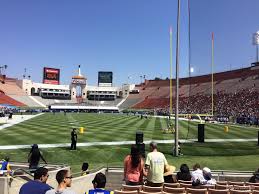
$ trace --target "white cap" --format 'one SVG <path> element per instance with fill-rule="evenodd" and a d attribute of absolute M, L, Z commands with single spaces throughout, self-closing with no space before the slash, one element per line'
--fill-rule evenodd
<path fill-rule="evenodd" d="M 211 171 L 208 167 L 204 167 L 203 170 L 205 173 L 211 173 Z"/>

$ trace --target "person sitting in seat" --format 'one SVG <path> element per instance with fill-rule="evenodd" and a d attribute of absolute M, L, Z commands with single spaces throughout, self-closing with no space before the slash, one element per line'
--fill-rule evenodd
<path fill-rule="evenodd" d="M 88 168 L 89 166 L 87 162 L 85 162 L 82 164 L 81 173 L 82 176 L 89 174 Z"/>
<path fill-rule="evenodd" d="M 203 176 L 206 181 L 202 184 L 215 185 L 216 184 L 216 180 L 212 178 L 211 170 L 207 167 L 204 167 L 203 170 Z"/>
<path fill-rule="evenodd" d="M 180 167 L 180 171 L 178 172 L 177 173 L 176 177 L 177 181 L 180 180 L 187 181 L 191 181 L 191 176 L 189 168 L 187 164 L 182 164 Z"/>
<path fill-rule="evenodd" d="M 12 173 L 9 162 L 10 159 L 7 155 L 0 163 L 0 174 L 4 174 L 4 172 L 7 172 L 8 175 Z"/>
<path fill-rule="evenodd" d="M 176 168 L 174 167 L 176 166 L 166 165 L 164 175 L 164 182 L 167 183 L 173 183 L 177 182 L 176 179 L 176 177 L 172 174 L 174 173 Z"/>
<path fill-rule="evenodd" d="M 201 168 L 200 165 L 201 164 L 196 163 L 193 167 L 193 172 L 191 173 L 192 179 L 191 177 L 193 187 L 194 186 L 198 186 L 202 184 L 205 184 L 206 180 L 204 179 L 203 172 L 200 168 Z"/>
<path fill-rule="evenodd" d="M 93 184 L 94 189 L 92 189 L 85 193 L 86 194 L 114 194 L 114 192 L 113 191 L 105 190 L 106 180 L 106 176 L 102 173 L 97 173 L 95 176 L 95 177 L 92 182 Z"/>
<path fill-rule="evenodd" d="M 254 172 L 253 175 L 249 180 L 250 183 L 259 183 L 259 169 L 256 169 L 258 170 Z"/>

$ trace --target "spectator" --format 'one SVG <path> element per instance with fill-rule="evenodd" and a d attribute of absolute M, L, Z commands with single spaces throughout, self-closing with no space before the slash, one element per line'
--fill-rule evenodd
<path fill-rule="evenodd" d="M 11 171 L 11 170 L 9 162 L 10 158 L 7 156 L 1 161 L 0 166 L 0 170 L 4 170 Z"/>
<path fill-rule="evenodd" d="M 250 183 L 259 183 L 259 169 L 256 171 L 255 171 L 253 175 L 249 180 Z"/>
<path fill-rule="evenodd" d="M 159 187 L 157 186 L 162 186 L 162 185 L 164 181 L 164 170 L 166 166 L 167 165 L 168 165 L 167 161 L 163 153 L 159 152 L 157 148 L 157 144 L 155 142 L 151 142 L 150 144 L 150 148 L 151 152 L 147 154 L 147 157 L 145 165 L 146 165 L 147 173 L 147 185 L 150 186 Z"/>
<path fill-rule="evenodd" d="M 87 171 L 89 166 L 87 162 L 85 162 L 82 164 L 81 171 L 81 175 L 83 176 L 89 174 L 89 171 Z"/>
<path fill-rule="evenodd" d="M 30 169 L 37 169 L 39 164 L 40 159 L 42 159 L 45 163 L 46 164 L 47 164 L 46 160 L 43 157 L 39 149 L 37 144 L 33 144 L 30 152 L 28 156 L 29 168 Z"/>
<path fill-rule="evenodd" d="M 188 181 L 191 181 L 192 176 L 191 176 L 188 165 L 186 164 L 182 164 L 180 167 L 180 172 L 177 172 L 176 178 L 178 182 L 178 180 Z"/>
<path fill-rule="evenodd" d="M 57 189 L 53 189 L 46 192 L 46 194 L 74 194 L 76 193 L 72 190 L 68 189 L 68 187 L 71 187 L 72 179 L 72 177 L 69 171 L 67 170 L 62 170 L 58 171 L 56 175 L 56 179 L 58 183 L 58 185 Z"/>
<path fill-rule="evenodd" d="M 92 182 L 93 184 L 94 189 L 89 190 L 88 194 L 111 194 L 115 193 L 113 191 L 105 190 L 106 180 L 106 176 L 102 173 L 97 173 L 95 176 L 95 177 Z M 85 194 L 87 194 L 86 192 Z"/>
<path fill-rule="evenodd" d="M 216 184 L 216 180 L 212 178 L 211 170 L 207 167 L 204 167 L 203 170 L 203 176 L 205 180 L 206 181 L 202 184 L 215 185 Z"/>
<path fill-rule="evenodd" d="M 204 179 L 203 172 L 200 168 L 200 166 L 197 162 L 193 167 L 193 172 L 191 173 L 192 179 L 191 177 L 192 183 L 193 186 L 197 186 L 201 184 L 203 184 L 207 181 Z"/>
<path fill-rule="evenodd" d="M 176 166 L 166 165 L 164 175 L 164 182 L 167 183 L 173 183 L 177 182 L 175 176 L 172 174 L 174 173 L 176 168 L 174 167 Z"/>
<path fill-rule="evenodd" d="M 124 179 L 127 185 L 138 185 L 143 183 L 144 166 L 144 162 L 141 156 L 138 148 L 136 145 L 132 145 L 131 148 L 131 154 L 126 156 L 124 160 Z"/>
<path fill-rule="evenodd" d="M 46 182 L 49 176 L 48 173 L 48 169 L 41 167 L 37 169 L 34 174 L 34 180 L 28 182 L 24 184 L 21 188 L 19 192 L 19 194 L 45 194 L 46 192 L 47 191 L 51 189 L 51 185 L 50 187 Z"/>

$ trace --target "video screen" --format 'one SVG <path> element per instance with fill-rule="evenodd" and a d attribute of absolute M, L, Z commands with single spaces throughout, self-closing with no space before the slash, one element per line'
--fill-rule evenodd
<path fill-rule="evenodd" d="M 98 72 L 98 84 L 101 83 L 112 83 L 113 75 L 113 73 L 111 72 Z"/>
<path fill-rule="evenodd" d="M 58 85 L 60 82 L 60 69 L 57 69 L 44 67 L 43 74 L 43 83 L 46 84 L 54 84 Z"/>

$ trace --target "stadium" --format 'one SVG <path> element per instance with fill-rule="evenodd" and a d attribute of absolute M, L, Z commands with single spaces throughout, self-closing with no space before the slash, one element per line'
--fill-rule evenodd
<path fill-rule="evenodd" d="M 255 61 L 247 60 L 244 66 L 236 68 L 226 68 L 222 71 L 214 71 L 214 32 L 211 39 L 211 70 L 206 73 L 192 74 L 190 57 L 191 49 L 189 41 L 188 76 L 177 75 L 178 65 L 176 53 L 176 77 L 172 76 L 172 51 L 172 31 L 170 27 L 170 71 L 166 70 L 170 77 L 162 78 L 159 72 L 153 72 L 153 76 L 145 77 L 148 68 L 141 74 L 140 81 L 129 81 L 130 77 L 126 69 L 124 74 L 118 74 L 115 67 L 104 70 L 99 68 L 97 74 L 84 74 L 85 65 L 73 65 L 73 69 L 66 70 L 67 65 L 45 65 L 41 68 L 36 67 L 31 75 L 26 74 L 26 68 L 22 77 L 18 76 L 13 72 L 16 67 L 9 71 L 9 66 L 0 64 L 0 194 L 18 194 L 23 185 L 33 180 L 38 166 L 48 169 L 47 184 L 53 188 L 57 188 L 56 176 L 59 170 L 67 170 L 72 175 L 68 178 L 73 180 L 71 189 L 78 193 L 84 193 L 93 187 L 95 176 L 100 172 L 106 175 L 107 181 L 105 188 L 113 191 L 117 194 L 187 193 L 210 194 L 259 193 L 259 182 L 251 183 L 251 177 L 259 174 L 259 62 L 258 58 L 259 32 L 255 33 L 253 37 L 257 55 Z M 218 182 L 212 185 L 194 185 L 192 181 L 178 181 L 167 183 L 154 187 L 143 185 L 127 186 L 125 180 L 125 157 L 132 153 L 131 146 L 135 145 L 144 162 L 154 142 L 158 145 L 158 150 L 163 153 L 169 165 L 176 167 L 169 176 L 176 177 L 181 165 L 186 163 L 190 168 L 191 173 L 196 170 L 191 168 L 197 163 L 202 167 L 210 167 L 210 176 Z M 40 165 L 32 166 L 30 155 L 35 147 L 40 150 Z M 122 76 L 127 83 L 114 84 L 117 78 Z M 10 164 L 11 170 L 2 168 L 6 161 Z M 88 163 L 90 168 L 83 170 L 81 165 Z M 97 85 L 91 83 L 93 76 L 97 78 Z M 133 72 L 138 72 L 141 68 L 132 66 Z M 148 183 L 147 175 L 143 182 Z M 63 83 L 61 77 L 67 81 Z M 163 172 L 167 171 L 166 167 Z"/>

